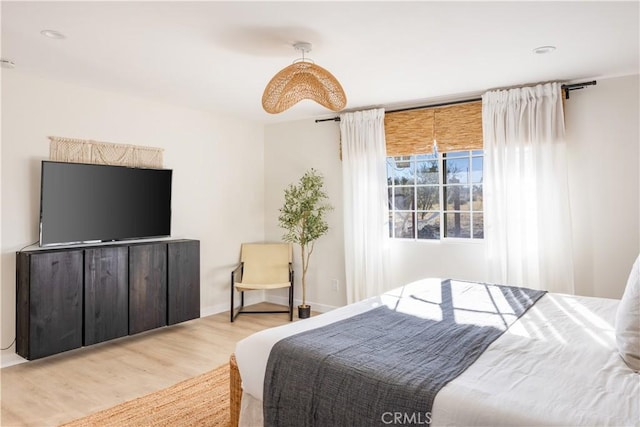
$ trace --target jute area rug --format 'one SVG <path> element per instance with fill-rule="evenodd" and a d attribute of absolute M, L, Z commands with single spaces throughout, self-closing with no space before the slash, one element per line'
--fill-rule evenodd
<path fill-rule="evenodd" d="M 64 425 L 64 427 L 98 426 L 102 427 L 147 426 L 167 426 L 176 427 L 207 426 L 226 427 L 230 426 L 229 401 L 229 365 L 225 364 L 209 372 L 181 382 L 170 387 L 115 406 L 76 420 Z"/>

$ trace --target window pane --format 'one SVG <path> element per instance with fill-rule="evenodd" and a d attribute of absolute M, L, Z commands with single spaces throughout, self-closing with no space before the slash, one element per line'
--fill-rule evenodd
<path fill-rule="evenodd" d="M 471 215 L 467 213 L 447 213 L 444 215 L 445 223 L 445 237 L 470 238 L 470 220 Z"/>
<path fill-rule="evenodd" d="M 483 150 L 473 150 L 472 153 L 472 155 L 477 156 L 475 155 L 480 155 L 481 157 L 484 153 Z"/>
<path fill-rule="evenodd" d="M 395 187 L 395 190 L 392 202 L 394 210 L 410 210 L 414 209 L 414 187 Z"/>
<path fill-rule="evenodd" d="M 394 237 L 399 238 L 414 238 L 414 226 L 415 214 L 411 212 L 394 212 L 393 217 Z"/>
<path fill-rule="evenodd" d="M 418 212 L 417 215 L 418 218 L 417 223 L 418 227 L 417 238 L 420 239 L 440 239 L 440 216 L 439 212 Z"/>
<path fill-rule="evenodd" d="M 473 157 L 472 160 L 472 175 L 471 177 L 472 183 L 482 183 L 483 181 L 483 158 L 481 157 Z"/>
<path fill-rule="evenodd" d="M 455 183 L 460 183 L 464 184 L 468 183 L 469 169 L 469 158 L 446 159 L 444 165 L 446 172 L 446 184 Z"/>
<path fill-rule="evenodd" d="M 469 202 L 469 186 L 451 185 L 449 186 L 444 186 L 443 191 L 444 199 L 446 202 L 446 210 L 464 210 L 468 211 L 470 209 Z"/>
<path fill-rule="evenodd" d="M 417 184 L 439 184 L 438 175 L 438 160 L 431 160 L 429 161 L 421 161 L 417 162 L 416 167 L 417 179 L 416 177 Z"/>
<path fill-rule="evenodd" d="M 473 230 L 474 238 L 482 238 L 484 237 L 483 226 L 483 213 L 473 214 Z"/>
<path fill-rule="evenodd" d="M 393 181 L 394 172 L 395 164 L 393 157 L 387 157 L 386 161 L 387 179 L 387 184 L 390 185 Z"/>
<path fill-rule="evenodd" d="M 439 186 L 422 186 L 416 188 L 417 196 L 417 210 L 440 210 L 439 197 Z"/>
<path fill-rule="evenodd" d="M 481 185 L 475 185 L 472 187 L 473 205 L 473 210 L 476 211 L 483 211 L 483 186 Z"/>
<path fill-rule="evenodd" d="M 396 185 L 410 185 L 414 184 L 415 168 L 415 163 L 408 161 L 396 161 L 395 163 L 393 183 Z"/>

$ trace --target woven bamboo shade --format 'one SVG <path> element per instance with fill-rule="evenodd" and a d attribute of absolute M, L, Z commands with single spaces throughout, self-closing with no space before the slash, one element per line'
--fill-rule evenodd
<path fill-rule="evenodd" d="M 434 109 L 422 109 L 409 111 L 385 114 L 384 123 L 386 143 L 387 156 L 400 156 L 405 155 L 429 153 L 433 151 L 434 123 Z"/>
<path fill-rule="evenodd" d="M 387 152 L 387 156 L 396 156 L 429 153 L 433 152 L 433 139 L 437 141 L 438 151 L 445 152 L 483 149 L 482 118 L 482 102 L 471 102 L 443 107 L 421 109 L 394 113 L 390 112 L 385 115 L 385 132 Z"/>
<path fill-rule="evenodd" d="M 435 138 L 440 152 L 462 151 L 469 150 L 483 150 L 482 111 L 482 102 L 471 102 L 473 103 L 460 104 L 446 107 L 442 107 L 435 110 Z"/>

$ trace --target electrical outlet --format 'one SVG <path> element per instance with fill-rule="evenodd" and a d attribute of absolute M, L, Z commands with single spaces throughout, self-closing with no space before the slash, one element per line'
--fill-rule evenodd
<path fill-rule="evenodd" d="M 335 293 L 336 292 L 339 290 L 339 283 L 338 279 L 333 279 L 332 282 L 332 289 Z"/>

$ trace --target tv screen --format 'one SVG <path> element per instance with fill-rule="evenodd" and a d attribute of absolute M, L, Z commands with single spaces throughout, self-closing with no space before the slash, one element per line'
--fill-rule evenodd
<path fill-rule="evenodd" d="M 171 236 L 171 203 L 172 171 L 167 169 L 148 169 L 117 166 L 43 161 L 41 179 L 40 226 L 40 246 L 77 243 L 98 242 Z"/>

